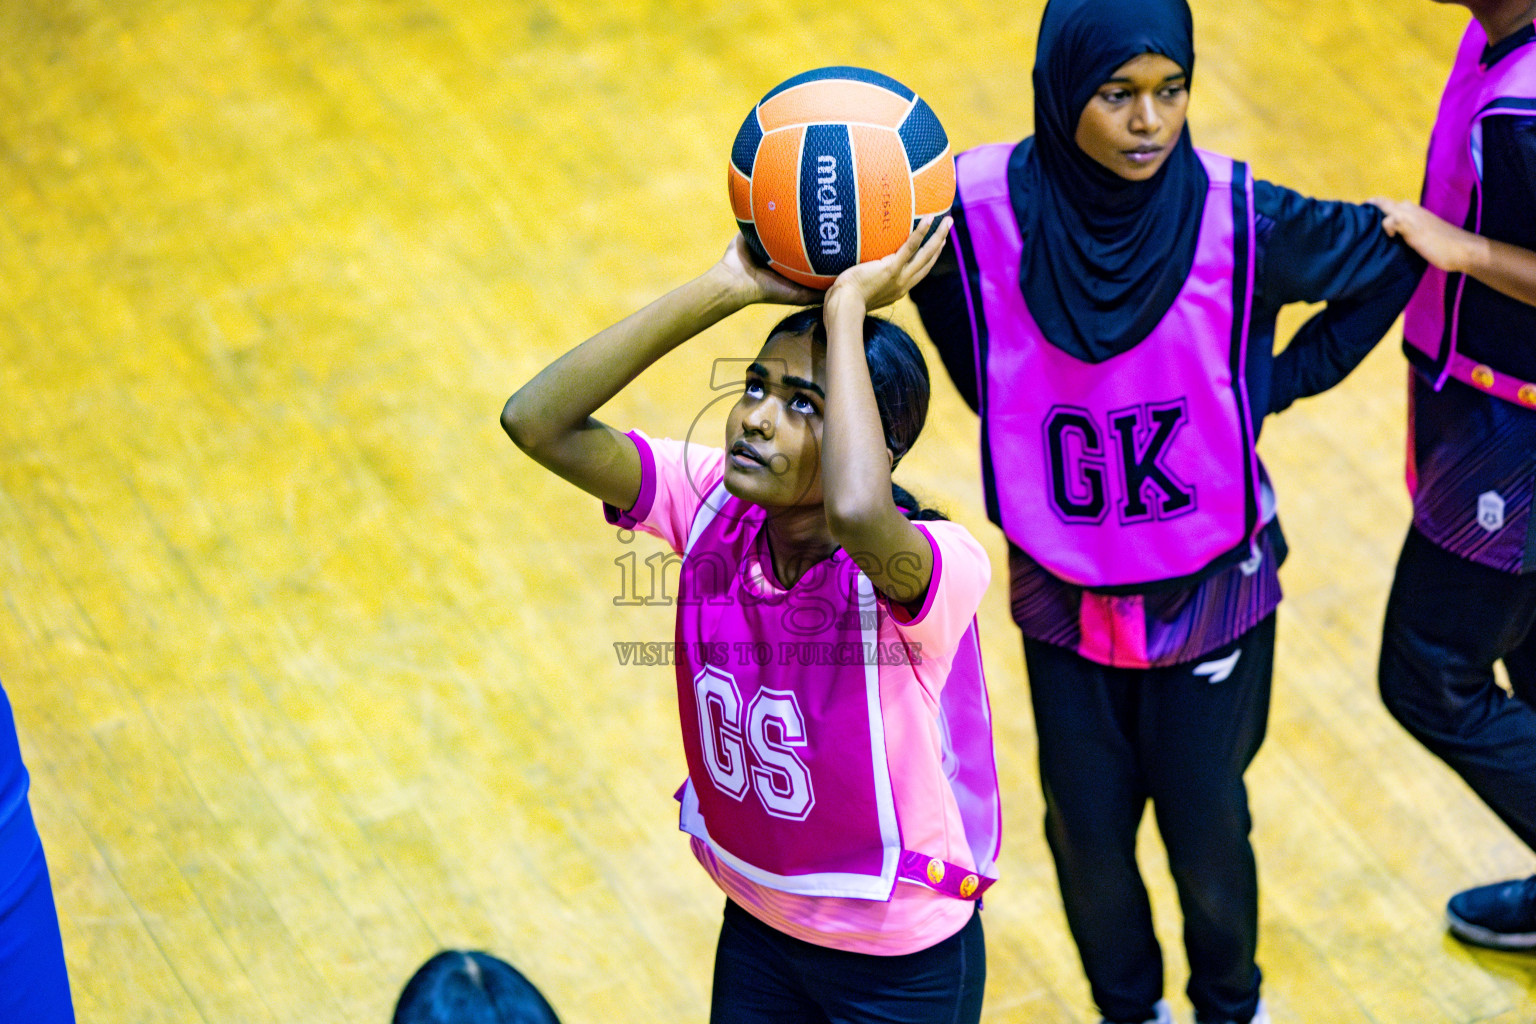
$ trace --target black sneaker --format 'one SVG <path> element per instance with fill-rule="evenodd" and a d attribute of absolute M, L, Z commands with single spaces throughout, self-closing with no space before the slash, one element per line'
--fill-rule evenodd
<path fill-rule="evenodd" d="M 1270 1017 L 1262 998 L 1258 1003 L 1254 1016 L 1249 1019 L 1248 1024 L 1270 1024 Z M 1195 1019 L 1196 1024 L 1206 1024 L 1208 1018 L 1203 1017 L 1197 1012 Z M 1210 1024 L 1235 1024 L 1237 1023 L 1227 1019 L 1219 1022 L 1212 1020 Z"/>
<path fill-rule="evenodd" d="M 1159 1000 L 1154 1006 L 1154 1016 L 1145 1020 L 1142 1024 L 1173 1024 L 1173 1020 L 1169 1006 L 1165 1000 Z M 1112 1024 L 1106 1019 L 1101 1019 L 1100 1024 Z"/>
<path fill-rule="evenodd" d="M 1449 931 L 1459 939 L 1478 946 L 1507 951 L 1536 951 L 1536 875 L 1526 879 L 1502 882 L 1469 889 L 1455 895 L 1448 901 L 1447 912 Z"/>

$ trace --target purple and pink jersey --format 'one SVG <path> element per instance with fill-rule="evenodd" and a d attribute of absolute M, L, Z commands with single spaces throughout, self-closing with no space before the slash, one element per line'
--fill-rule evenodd
<path fill-rule="evenodd" d="M 1489 41 L 1480 23 L 1473 19 L 1463 37 L 1440 104 L 1428 151 L 1422 206 L 1450 223 L 1479 234 L 1488 233 L 1483 177 L 1483 126 L 1489 118 L 1504 116 L 1530 118 L 1536 111 L 1536 47 L 1527 45 L 1490 65 L 1484 61 Z M 1432 362 L 1432 380 L 1437 390 L 1449 376 L 1525 408 L 1536 409 L 1536 382 L 1527 381 L 1466 355 L 1459 345 L 1463 296 L 1469 282 L 1465 275 L 1448 273 L 1430 263 L 1404 312 L 1404 339 L 1407 346 Z"/>
<path fill-rule="evenodd" d="M 983 146 L 960 155 L 956 181 L 965 219 L 968 258 L 961 261 L 981 384 L 984 475 L 995 517 L 1010 540 L 1014 616 L 1027 636 L 1073 649 L 1086 658 L 1110 666 L 1143 667 L 1187 661 L 1229 641 L 1271 612 L 1279 600 L 1274 541 L 1265 527 L 1274 517 L 1273 499 L 1256 452 L 1246 368 L 1253 298 L 1254 235 L 1252 182 L 1234 160 L 1198 151 L 1209 182 L 1193 264 L 1177 297 L 1156 327 L 1135 347 L 1097 363 L 1081 359 L 1053 345 L 1034 321 L 1017 282 L 1022 241 L 1006 178 L 1011 145 Z"/>
<path fill-rule="evenodd" d="M 723 451 L 632 434 L 642 458 L 642 487 L 634 508 L 609 520 L 656 535 L 685 556 L 679 579 L 677 632 L 679 713 L 690 776 L 679 793 L 681 823 L 699 860 L 729 897 L 772 927 L 803 941 L 856 952 L 895 955 L 924 949 L 960 930 L 995 871 L 1001 819 L 987 702 L 973 620 L 991 573 L 986 554 L 963 527 L 944 521 L 918 523 L 933 548 L 933 575 L 921 609 L 891 606 L 843 551 L 817 564 L 788 589 L 776 581 L 761 509 L 730 496 L 723 487 Z"/>
<path fill-rule="evenodd" d="M 1410 371 L 1407 482 L 1414 504 L 1414 528 L 1441 548 L 1475 562 L 1510 573 L 1536 572 L 1536 520 L 1532 514 L 1536 479 L 1536 310 L 1467 276 L 1430 266 L 1404 312 L 1404 348 L 1414 369 Z M 1536 34 L 1529 25 L 1491 48 L 1480 24 L 1473 19 L 1465 33 L 1443 93 L 1428 152 L 1422 201 L 1425 209 L 1466 230 L 1528 249 L 1536 247 L 1536 223 L 1530 212 L 1536 202 L 1536 183 L 1531 172 L 1536 148 Z"/>

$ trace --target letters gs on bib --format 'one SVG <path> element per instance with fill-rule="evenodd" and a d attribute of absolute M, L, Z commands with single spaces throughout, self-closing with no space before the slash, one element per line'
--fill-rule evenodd
<path fill-rule="evenodd" d="M 740 230 L 755 256 L 781 275 L 811 288 L 826 289 L 843 269 L 896 252 L 920 218 L 947 214 L 955 195 L 954 163 L 946 133 L 931 108 L 908 87 L 882 74 L 860 68 L 839 66 L 806 71 L 774 87 L 750 111 L 735 138 L 728 170 L 730 202 Z"/>

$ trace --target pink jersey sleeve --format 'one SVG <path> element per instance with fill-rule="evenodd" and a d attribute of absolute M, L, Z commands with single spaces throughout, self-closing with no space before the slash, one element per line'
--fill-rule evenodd
<path fill-rule="evenodd" d="M 984 549 L 964 527 L 950 521 L 936 520 L 914 524 L 928 537 L 934 553 L 932 576 L 922 606 L 915 611 L 893 604 L 890 609 L 895 628 L 904 640 L 921 645 L 924 651 L 947 659 L 953 653 L 975 616 L 990 580 L 990 562 Z"/>
<path fill-rule="evenodd" d="M 651 439 L 641 431 L 634 430 L 627 433 L 637 446 L 642 468 L 641 488 L 633 507 L 625 512 L 604 504 L 605 519 L 611 524 L 652 534 L 667 542 L 674 550 L 681 552 L 686 544 L 695 514 L 705 498 L 723 478 L 725 453 L 720 449 L 668 439 Z"/>

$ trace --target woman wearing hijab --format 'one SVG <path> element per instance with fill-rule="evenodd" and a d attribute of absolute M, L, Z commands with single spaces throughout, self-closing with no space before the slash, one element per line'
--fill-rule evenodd
<path fill-rule="evenodd" d="M 954 254 L 911 293 L 952 378 L 980 418 L 987 511 L 1009 539 L 1012 610 L 1021 630 L 1037 728 L 1047 833 L 1069 922 L 1098 1008 L 1107 1022 L 1167 1021 L 1162 959 L 1135 854 L 1137 825 L 1150 798 L 1182 906 L 1190 976 L 1187 991 L 1199 1022 L 1264 1020 L 1257 963 L 1257 882 L 1243 774 L 1263 740 L 1269 700 L 1280 563 L 1286 552 L 1271 490 L 1255 449 L 1263 417 L 1337 384 L 1387 331 L 1415 285 L 1420 264 L 1380 231 L 1381 213 L 1370 206 L 1313 200 L 1251 177 L 1245 164 L 1193 148 L 1184 123 L 1194 65 L 1191 16 L 1185 0 L 1050 0 L 1043 15 L 1033 75 L 1036 135 L 1016 144 L 984 146 L 959 155 Z M 1272 354 L 1277 311 L 1294 301 L 1327 302 L 1278 356 Z"/>

